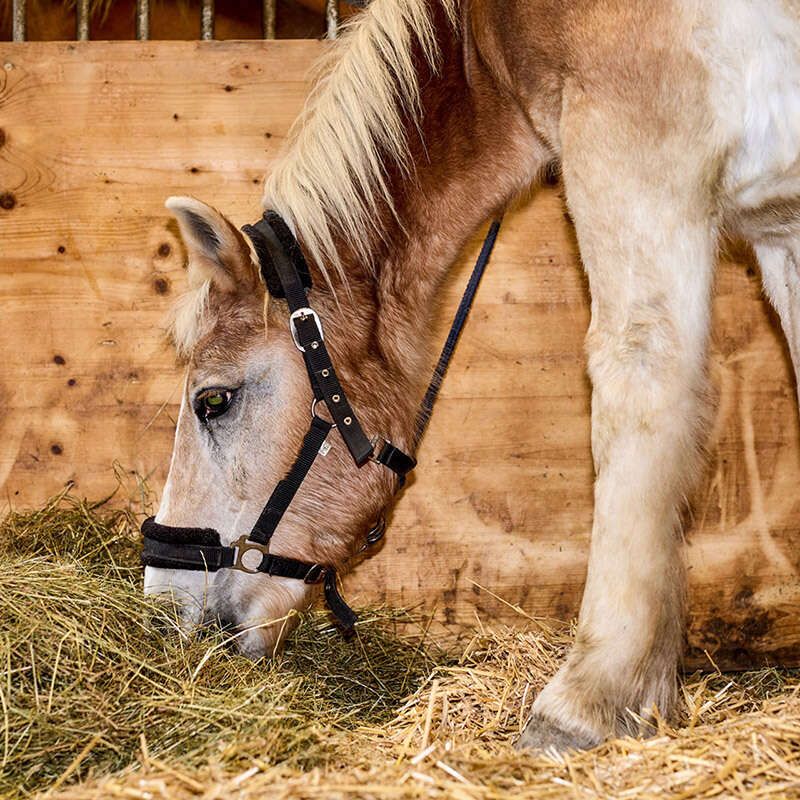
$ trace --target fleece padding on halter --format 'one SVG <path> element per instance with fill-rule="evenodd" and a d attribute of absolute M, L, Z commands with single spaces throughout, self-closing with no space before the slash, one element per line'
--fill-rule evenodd
<path fill-rule="evenodd" d="M 189 543 L 206 546 L 217 546 L 221 544 L 219 534 L 215 529 L 171 526 L 166 530 L 162 530 L 162 526 L 158 525 L 152 517 L 144 521 L 141 527 L 142 535 L 156 541 L 177 544 Z"/>
<path fill-rule="evenodd" d="M 280 215 L 272 211 L 266 211 L 264 217 L 280 243 L 280 252 L 284 253 L 292 263 L 299 277 L 304 289 L 310 289 L 313 284 L 308 266 L 299 244 Z M 262 277 L 270 295 L 281 300 L 286 298 L 283 282 L 277 271 L 273 262 L 273 249 L 269 248 L 261 237 L 252 235 L 249 229 L 254 226 L 244 226 L 243 231 L 248 234 L 258 258 Z"/>
<path fill-rule="evenodd" d="M 144 544 L 141 561 L 144 566 L 171 569 L 214 572 L 228 568 L 236 568 L 240 558 L 239 548 L 235 546 L 224 546 L 219 543 L 219 534 L 215 531 L 217 538 L 217 545 L 203 545 L 198 542 L 186 541 L 180 543 L 164 541 L 164 535 L 171 535 L 172 527 L 158 524 L 152 517 L 143 522 Z M 253 569 L 244 569 L 249 572 L 261 572 L 269 575 L 303 580 L 308 583 L 319 583 L 325 576 L 326 569 L 320 565 L 263 552 L 261 562 Z M 161 537 L 157 540 L 154 535 Z"/>

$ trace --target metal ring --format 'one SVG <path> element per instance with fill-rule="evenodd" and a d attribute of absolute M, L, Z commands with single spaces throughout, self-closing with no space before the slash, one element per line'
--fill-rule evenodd
<path fill-rule="evenodd" d="M 303 580 L 307 584 L 315 584 L 320 582 L 326 577 L 327 569 L 323 564 L 315 563 L 308 570 Z"/>
<path fill-rule="evenodd" d="M 316 407 L 320 399 L 314 398 L 311 405 L 311 414 L 312 418 L 317 417 L 322 420 L 328 422 L 323 417 L 319 417 L 316 412 Z M 332 429 L 336 429 L 338 425 L 334 422 L 330 422 Z"/>
<path fill-rule="evenodd" d="M 368 531 L 365 537 L 365 541 L 358 552 L 362 553 L 377 545 L 384 537 L 386 530 L 386 524 L 385 511 L 381 511 L 380 515 L 377 520 Z"/>
<path fill-rule="evenodd" d="M 233 569 L 250 574 L 258 574 L 259 570 L 245 566 L 243 559 L 246 553 L 253 551 L 259 552 L 262 558 L 269 555 L 269 547 L 250 541 L 247 535 L 241 535 L 233 544 L 235 551 L 235 555 Z"/>

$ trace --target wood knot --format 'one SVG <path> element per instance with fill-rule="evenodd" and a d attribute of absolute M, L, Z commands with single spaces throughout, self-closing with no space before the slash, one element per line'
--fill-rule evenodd
<path fill-rule="evenodd" d="M 165 242 L 165 243 L 160 244 L 158 248 L 157 253 L 159 257 L 164 258 L 168 257 L 171 253 L 171 248 L 169 244 Z"/>
<path fill-rule="evenodd" d="M 53 443 L 50 448 L 52 454 L 57 455 L 61 455 L 63 452 L 63 447 L 57 443 Z"/>
<path fill-rule="evenodd" d="M 15 195 L 11 192 L 4 192 L 0 194 L 0 208 L 7 210 L 11 210 L 16 206 L 17 202 Z"/>
<path fill-rule="evenodd" d="M 162 277 L 157 277 L 153 282 L 153 287 L 155 292 L 162 295 L 169 293 L 170 286 L 169 282 L 166 278 Z"/>
<path fill-rule="evenodd" d="M 65 359 L 62 355 L 58 354 L 56 354 L 53 358 L 53 362 L 58 365 L 63 365 L 66 363 Z"/>

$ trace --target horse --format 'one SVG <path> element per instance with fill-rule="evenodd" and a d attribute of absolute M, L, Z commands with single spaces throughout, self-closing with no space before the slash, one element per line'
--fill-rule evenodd
<path fill-rule="evenodd" d="M 777 311 L 797 369 L 800 347 L 800 2 L 792 0 L 373 0 L 330 51 L 283 153 L 264 183 L 263 207 L 279 214 L 303 249 L 313 278 L 313 306 L 324 323 L 326 345 L 361 424 L 410 452 L 431 342 L 431 316 L 437 292 L 462 246 L 483 223 L 540 182 L 548 169 L 559 169 L 591 293 L 591 323 L 585 340 L 592 388 L 592 452 L 595 469 L 594 510 L 588 570 L 573 646 L 562 666 L 536 699 L 518 746 L 542 749 L 589 748 L 621 734 L 647 734 L 656 719 L 674 715 L 684 631 L 685 591 L 680 515 L 699 472 L 711 406 L 706 360 L 713 276 L 719 237 L 730 233 L 751 242 L 760 264 L 765 292 Z M 286 304 L 267 293 L 249 242 L 220 212 L 192 197 L 167 200 L 187 247 L 189 290 L 175 309 L 171 336 L 188 365 L 172 460 L 156 521 L 168 526 L 214 526 L 227 544 L 249 532 L 268 493 L 301 445 L 313 395 L 292 339 Z M 371 462 L 356 470 L 342 442 L 333 437 L 328 454 L 315 464 L 271 540 L 270 550 L 285 557 L 346 568 L 363 545 L 364 532 L 394 494 L 395 477 Z M 314 588 L 303 581 L 238 571 L 195 572 L 147 567 L 145 591 L 174 593 L 187 631 L 213 618 L 232 628 L 240 651 L 254 658 L 274 653 L 284 639 L 293 610 L 309 604 Z"/>

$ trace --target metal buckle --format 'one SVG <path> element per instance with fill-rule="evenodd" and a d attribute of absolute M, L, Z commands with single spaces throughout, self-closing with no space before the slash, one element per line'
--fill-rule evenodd
<path fill-rule="evenodd" d="M 316 584 L 323 580 L 327 571 L 326 566 L 316 563 L 311 566 L 303 579 L 305 584 Z"/>
<path fill-rule="evenodd" d="M 376 435 L 371 438 L 370 443 L 372 447 L 372 453 L 369 458 L 370 462 L 381 464 L 378 460 L 378 456 L 388 441 L 386 438 L 380 435 Z M 380 448 L 377 446 L 380 444 Z"/>
<path fill-rule="evenodd" d="M 303 307 L 291 313 L 289 319 L 289 325 L 290 331 L 295 347 L 301 352 L 305 353 L 305 347 L 302 346 L 299 341 L 295 323 L 296 318 L 305 319 L 310 316 L 314 319 L 316 325 L 319 332 L 320 341 L 324 341 L 324 333 L 321 321 L 319 317 L 315 311 L 309 307 Z"/>
<path fill-rule="evenodd" d="M 253 542 L 248 539 L 247 535 L 243 535 L 232 544 L 235 549 L 235 558 L 232 568 L 250 574 L 258 574 L 259 570 L 257 568 L 253 569 L 245 565 L 243 560 L 245 555 L 250 551 L 257 551 L 262 557 L 269 554 L 269 547 Z M 261 559 L 258 560 L 260 565 Z"/>

